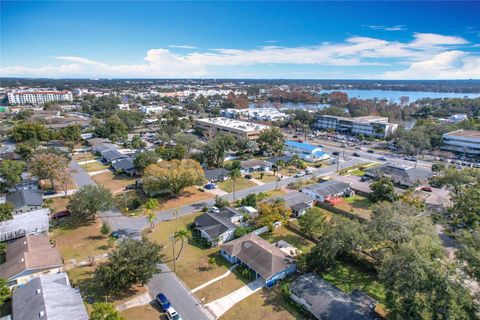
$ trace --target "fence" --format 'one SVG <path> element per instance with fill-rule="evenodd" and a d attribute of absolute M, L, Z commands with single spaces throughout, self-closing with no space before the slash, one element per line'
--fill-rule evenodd
<path fill-rule="evenodd" d="M 365 219 L 349 212 L 330 205 L 322 202 L 318 202 L 315 204 L 319 207 L 332 212 L 335 213 L 339 214 L 351 219 L 355 219 L 359 221 L 360 222 L 364 222 L 367 220 Z"/>

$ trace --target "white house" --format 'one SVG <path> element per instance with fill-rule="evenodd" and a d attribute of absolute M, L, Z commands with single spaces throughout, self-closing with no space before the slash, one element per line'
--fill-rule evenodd
<path fill-rule="evenodd" d="M 284 148 L 286 153 L 292 155 L 298 155 L 302 159 L 306 161 L 311 162 L 323 160 L 330 158 L 330 154 L 323 151 L 323 149 L 319 147 L 311 145 L 307 143 L 299 142 L 290 140 L 286 140 L 284 144 Z"/>
<path fill-rule="evenodd" d="M 163 111 L 163 107 L 158 105 L 143 106 L 142 104 L 139 109 L 140 111 L 146 114 L 152 114 L 160 113 Z"/>

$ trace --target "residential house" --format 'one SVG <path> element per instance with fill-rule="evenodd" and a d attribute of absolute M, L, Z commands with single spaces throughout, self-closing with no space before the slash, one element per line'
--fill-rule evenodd
<path fill-rule="evenodd" d="M 292 300 L 301 305 L 317 319 L 322 320 L 373 320 L 379 318 L 374 309 L 377 302 L 365 294 L 358 291 L 354 291 L 349 294 L 342 291 L 330 283 L 313 273 L 309 273 L 300 276 L 291 283 L 290 288 L 290 296 Z"/>
<path fill-rule="evenodd" d="M 300 202 L 300 203 L 295 204 L 290 207 L 292 216 L 297 218 L 303 215 L 308 209 L 312 208 L 312 205 L 304 202 Z"/>
<path fill-rule="evenodd" d="M 378 167 L 373 167 L 366 170 L 365 174 L 375 179 L 383 177 L 388 177 L 397 185 L 408 188 L 414 186 L 425 184 L 429 183 L 429 180 L 433 175 L 432 171 L 425 169 L 390 163 L 388 163 Z"/>
<path fill-rule="evenodd" d="M 227 179 L 229 175 L 229 170 L 228 170 L 224 168 L 217 168 L 213 169 L 204 169 L 204 173 L 207 180 L 211 182 L 218 182 L 223 181 Z"/>
<path fill-rule="evenodd" d="M 224 243 L 233 239 L 237 226 L 243 218 L 243 213 L 233 208 L 226 207 L 215 213 L 213 212 L 207 212 L 196 218 L 195 223 L 195 230 L 198 235 L 212 245 L 218 245 Z"/>
<path fill-rule="evenodd" d="M 334 198 L 353 195 L 353 191 L 350 188 L 350 184 L 334 180 L 329 180 L 309 186 L 303 188 L 301 191 L 302 192 L 308 195 L 317 201 L 324 202 L 328 198 Z"/>
<path fill-rule="evenodd" d="M 92 147 L 105 143 L 108 143 L 108 140 L 103 138 L 87 138 L 87 143 Z"/>
<path fill-rule="evenodd" d="M 96 154 L 100 154 L 105 151 L 110 150 L 117 150 L 118 148 L 118 146 L 110 143 L 101 143 L 92 146 L 92 153 Z"/>
<path fill-rule="evenodd" d="M 6 261 L 0 265 L 0 278 L 7 279 L 9 288 L 26 283 L 37 276 L 43 274 L 52 274 L 60 272 L 63 266 L 63 262 L 57 249 L 51 246 L 47 234 L 39 234 L 37 235 L 28 235 L 17 239 L 7 244 L 6 253 Z"/>
<path fill-rule="evenodd" d="M 123 158 L 113 162 L 111 165 L 112 169 L 117 173 L 124 173 L 129 176 L 133 176 L 138 174 L 134 163 L 133 158 L 129 157 L 125 158 Z"/>
<path fill-rule="evenodd" d="M 264 280 L 267 287 L 271 287 L 282 279 L 296 271 L 296 265 L 293 257 L 274 245 L 263 239 L 254 233 L 251 233 L 244 236 L 226 243 L 221 246 L 221 255 L 231 263 L 237 263 L 246 267 L 255 272 L 256 277 Z"/>
<path fill-rule="evenodd" d="M 247 160 L 241 162 L 241 172 L 245 174 L 247 173 L 258 172 L 268 171 L 272 169 L 272 164 L 266 161 L 260 160 Z"/>
<path fill-rule="evenodd" d="M 242 206 L 239 210 L 243 213 L 249 216 L 249 218 L 254 218 L 258 216 L 258 210 L 250 206 Z"/>
<path fill-rule="evenodd" d="M 125 159 L 130 157 L 126 155 L 121 153 L 117 150 L 115 150 L 109 149 L 102 152 L 101 153 L 102 161 L 107 164 L 112 164 L 122 159 Z"/>
<path fill-rule="evenodd" d="M 302 159 L 308 162 L 312 162 L 317 161 L 328 159 L 330 158 L 330 154 L 323 151 L 323 149 L 317 146 L 311 145 L 307 143 L 299 142 L 290 140 L 284 141 L 284 148 L 286 153 L 292 155 L 296 155 Z"/>
<path fill-rule="evenodd" d="M 38 190 L 30 189 L 21 189 L 6 195 L 6 202 L 10 203 L 14 206 L 13 213 L 14 214 L 22 213 L 42 209 L 43 199 L 42 192 Z"/>
<path fill-rule="evenodd" d="M 292 156 L 290 155 L 281 155 L 283 156 L 278 156 L 269 158 L 265 160 L 265 161 L 269 162 L 272 166 L 277 164 L 279 161 L 283 161 L 286 165 L 287 164 L 292 160 Z"/>
<path fill-rule="evenodd" d="M 44 209 L 35 210 L 23 213 L 14 213 L 12 219 L 0 222 L 0 242 L 2 242 L 18 238 L 27 235 L 32 234 L 36 234 L 49 231 L 50 209 L 42 208 Z"/>
<path fill-rule="evenodd" d="M 50 320 L 88 320 L 89 318 L 79 290 L 71 287 L 70 282 L 66 273 L 59 273 L 55 274 L 41 275 L 23 285 L 18 287 L 13 291 L 12 302 L 12 312 L 13 320 L 41 319 Z"/>

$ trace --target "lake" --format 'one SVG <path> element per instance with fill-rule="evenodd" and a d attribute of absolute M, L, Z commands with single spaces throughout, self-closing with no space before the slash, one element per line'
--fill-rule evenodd
<path fill-rule="evenodd" d="M 397 91 L 375 90 L 370 90 L 348 89 L 344 90 L 340 89 L 338 90 L 323 90 L 319 93 L 328 93 L 338 91 L 347 93 L 349 98 L 369 99 L 373 99 L 375 98 L 391 100 L 398 102 L 402 96 L 408 96 L 411 102 L 424 98 L 463 98 L 466 96 L 469 98 L 475 98 L 480 97 L 480 93 L 464 93 L 442 92 L 433 92 L 411 91 Z"/>

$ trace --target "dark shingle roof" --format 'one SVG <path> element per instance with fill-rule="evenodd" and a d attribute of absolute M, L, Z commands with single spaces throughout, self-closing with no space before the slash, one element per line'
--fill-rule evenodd
<path fill-rule="evenodd" d="M 109 149 L 102 152 L 101 153 L 102 157 L 107 161 L 109 162 L 120 159 L 127 158 L 128 158 L 128 156 L 121 153 L 117 150 L 113 150 Z"/>
<path fill-rule="evenodd" d="M 310 205 L 306 204 L 308 203 L 301 202 L 291 206 L 291 209 L 297 211 L 305 210 L 306 209 L 310 208 Z"/>
<path fill-rule="evenodd" d="M 305 190 L 309 190 L 323 197 L 326 197 L 331 195 L 340 193 L 344 191 L 349 188 L 350 188 L 350 185 L 344 182 L 337 181 L 333 180 L 330 180 L 323 182 L 302 188 Z"/>
<path fill-rule="evenodd" d="M 300 276 L 291 283 L 291 290 L 292 294 L 300 298 L 304 299 L 309 306 L 310 311 L 317 319 L 328 320 L 360 320 L 377 319 L 375 312 L 367 305 L 373 300 L 367 301 L 362 297 L 353 293 L 350 295 L 342 291 L 333 285 L 322 279 L 314 273 L 308 273 Z"/>
<path fill-rule="evenodd" d="M 251 233 L 222 245 L 222 249 L 231 256 L 235 256 L 243 262 L 247 264 L 250 268 L 260 275 L 265 279 L 269 278 L 286 269 L 295 262 L 284 252 L 272 244 L 253 233 Z"/>
<path fill-rule="evenodd" d="M 204 169 L 205 176 L 207 180 L 219 179 L 222 177 L 228 176 L 229 172 L 227 169 L 223 168 L 218 168 L 214 169 Z"/>
<path fill-rule="evenodd" d="M 116 170 L 123 170 L 128 171 L 136 169 L 132 158 L 129 157 L 129 158 L 122 159 L 112 164 L 113 169 Z"/>
<path fill-rule="evenodd" d="M 208 234 L 211 239 L 215 239 L 216 238 L 228 230 L 237 227 L 226 218 L 213 213 L 207 212 L 200 216 L 195 220 L 196 228 L 203 231 Z"/>
<path fill-rule="evenodd" d="M 22 207 L 27 206 L 41 206 L 43 203 L 43 197 L 41 192 L 37 190 L 29 189 L 21 189 L 7 195 L 5 200 L 13 205 L 15 210 Z"/>
<path fill-rule="evenodd" d="M 292 158 L 292 156 L 288 155 L 284 155 L 282 156 L 272 157 L 265 160 L 266 161 L 270 163 L 275 164 L 279 161 L 285 161 L 283 162 L 288 163 Z"/>

